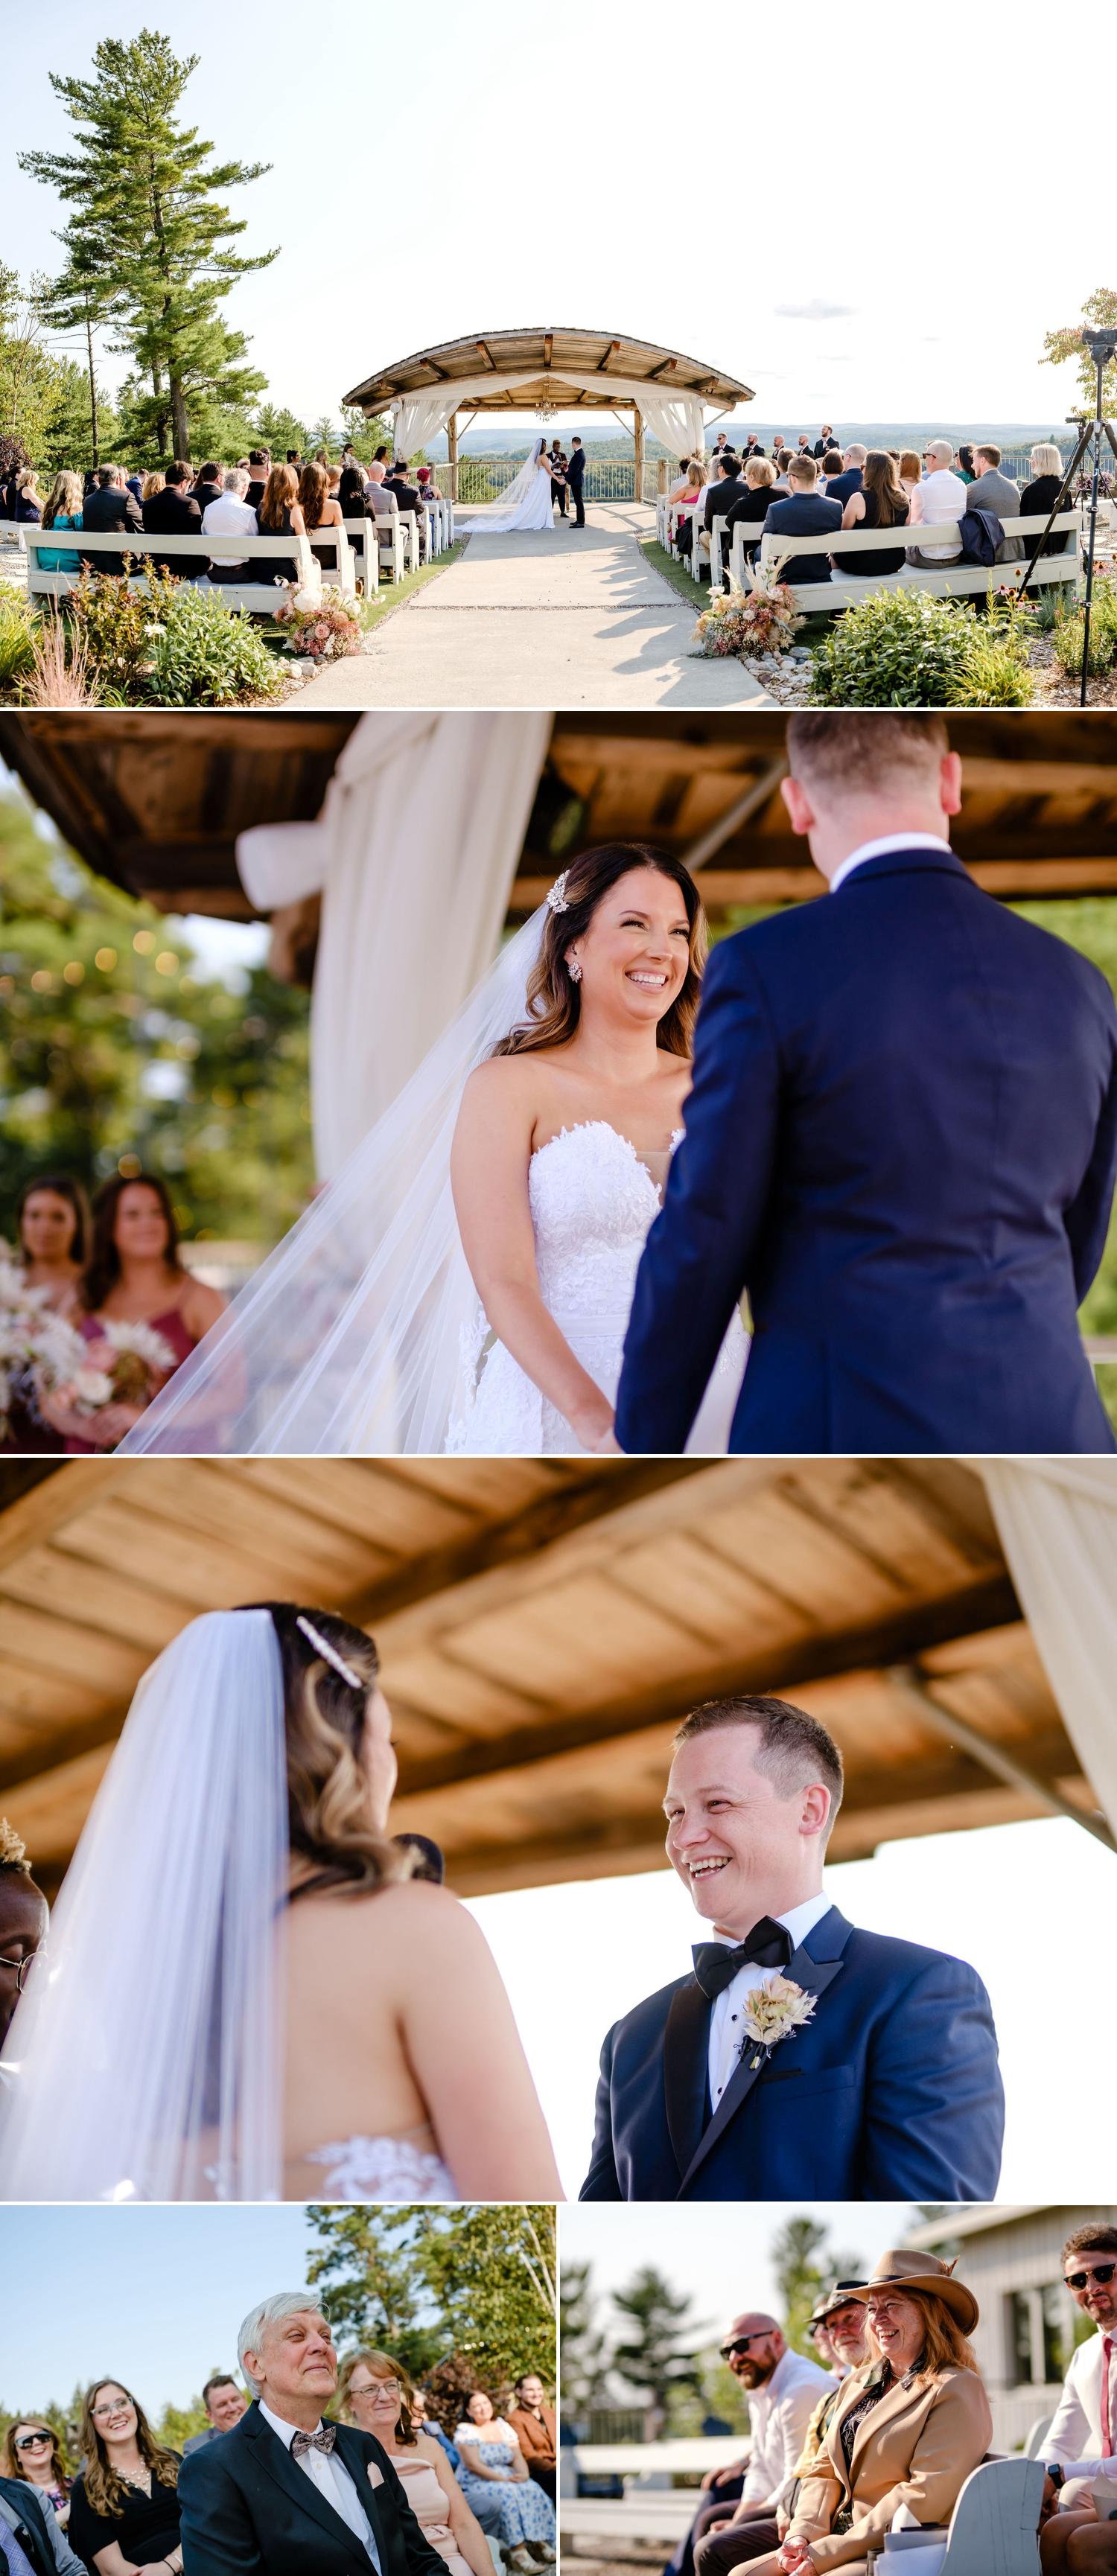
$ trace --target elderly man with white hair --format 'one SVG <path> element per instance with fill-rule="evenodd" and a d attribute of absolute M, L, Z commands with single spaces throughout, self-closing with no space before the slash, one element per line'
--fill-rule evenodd
<path fill-rule="evenodd" d="M 241 2372 L 255 2402 L 231 2431 L 183 2461 L 179 2484 L 183 2576 L 335 2576 L 420 2576 L 446 2576 L 444 2560 L 426 2539 L 387 2453 L 373 2435 L 323 2418 L 337 2388 L 338 2366 L 329 2325 L 311 2292 L 303 2290 L 267 2297 L 246 2317 L 237 2343 Z"/>
<path fill-rule="evenodd" d="M 950 441 L 943 438 L 931 441 L 924 455 L 926 474 L 913 492 L 909 514 L 909 525 L 931 525 L 960 520 L 969 506 L 967 486 L 954 470 L 954 450 Z M 909 549 L 908 563 L 925 568 L 957 561 L 961 554 L 961 540 Z"/>
<path fill-rule="evenodd" d="M 251 477 L 246 469 L 239 466 L 224 472 L 222 492 L 206 506 L 202 518 L 202 533 L 230 533 L 259 534 L 256 510 L 245 500 Z M 222 558 L 209 562 L 210 580 L 237 582 L 244 578 L 248 570 L 248 558 Z M 268 578 L 266 571 L 260 577 Z"/>

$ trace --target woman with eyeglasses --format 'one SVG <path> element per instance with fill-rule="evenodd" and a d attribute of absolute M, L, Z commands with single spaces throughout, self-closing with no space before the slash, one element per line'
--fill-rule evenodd
<path fill-rule="evenodd" d="M 49 1912 L 46 1898 L 33 1879 L 24 1844 L 6 1818 L 0 1817 L 0 2044 L 2 2048 L 35 1957 L 46 1935 Z"/>
<path fill-rule="evenodd" d="M 70 2483 L 60 2439 L 42 2418 L 18 2418 L 9 2426 L 0 2455 L 0 2475 L 29 2483 L 52 2509 L 57 2522 L 64 2530 L 69 2517 Z"/>
<path fill-rule="evenodd" d="M 452 2436 L 464 2463 L 458 2476 L 468 2502 L 478 2492 L 499 2502 L 501 2512 L 496 2537 L 506 2567 L 519 2576 L 532 2576 L 532 2571 L 555 2561 L 555 2514 L 548 2498 L 530 2475 L 515 2432 L 496 2412 L 487 2393 L 477 2388 L 468 2399 L 465 2418 Z"/>
<path fill-rule="evenodd" d="M 72 2488 L 69 2537 L 74 2549 L 96 2576 L 133 2576 L 136 2569 L 163 2569 L 167 2576 L 182 2576 L 177 2486 L 181 2456 L 156 2440 L 141 2406 L 120 2383 L 107 2379 L 92 2384 L 85 2401 L 81 2427 L 83 2466 Z"/>
<path fill-rule="evenodd" d="M 375 2350 L 361 2350 L 347 2358 L 340 2375 L 338 2395 L 344 2419 L 376 2438 L 389 2456 L 427 2540 L 437 2550 L 454 2576 L 493 2576 L 492 2561 L 485 2537 L 461 2490 L 439 2443 L 422 2429 L 422 2410 L 406 2371 L 388 2355 Z"/>

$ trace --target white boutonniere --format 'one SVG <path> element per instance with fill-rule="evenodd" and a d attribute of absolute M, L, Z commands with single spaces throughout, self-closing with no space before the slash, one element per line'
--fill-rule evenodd
<path fill-rule="evenodd" d="M 756 2052 L 749 2060 L 751 2068 L 758 2068 L 779 2042 L 810 2020 L 816 2009 L 817 1997 L 808 1993 L 795 1981 L 774 1972 L 765 1976 L 759 1985 L 748 1993 L 743 2013 L 744 2036 L 739 2053 L 742 2059 L 751 2042 Z"/>

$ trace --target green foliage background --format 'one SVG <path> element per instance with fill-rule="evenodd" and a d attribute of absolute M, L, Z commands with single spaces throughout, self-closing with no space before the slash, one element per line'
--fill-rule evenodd
<path fill-rule="evenodd" d="M 306 2276 L 317 2290 L 342 2349 L 364 2342 L 387 2350 L 419 2379 L 453 2356 L 470 2365 L 474 2383 L 498 2395 L 528 2371 L 537 2371 L 549 2390 L 555 2385 L 556 2238 L 552 2205 L 454 2205 L 428 2206 L 315 2206 L 308 2212 L 319 2242 Z"/>

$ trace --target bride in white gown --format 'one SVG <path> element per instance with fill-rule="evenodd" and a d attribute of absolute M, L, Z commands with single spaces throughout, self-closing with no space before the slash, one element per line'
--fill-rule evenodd
<path fill-rule="evenodd" d="M 396 1764 L 372 1639 L 332 1612 L 279 1603 L 208 1613 L 188 1624 L 142 1681 L 67 1876 L 47 1940 L 9 2030 L 0 2076 L 0 2197 L 9 2200 L 549 2200 L 562 2196 L 550 2143 L 504 1988 L 481 1932 L 463 1905 L 427 1876 L 415 1846 L 388 1834 Z"/>
<path fill-rule="evenodd" d="M 696 885 L 680 862 L 640 844 L 609 844 L 574 860 L 375 1127 L 187 1359 L 121 1445 L 126 1454 L 579 1454 L 606 1448 L 637 1267 L 683 1124 L 706 929 Z M 696 1455 L 724 1452 L 748 1351 L 744 1328 L 735 1315 L 688 1446 Z"/>
<path fill-rule="evenodd" d="M 470 520 L 455 512 L 455 534 L 475 533 L 504 535 L 529 531 L 552 531 L 554 526 L 551 463 L 544 452 L 545 438 L 538 437 L 530 455 L 503 495 L 503 506 L 498 513 L 487 508 L 484 517 Z"/>

